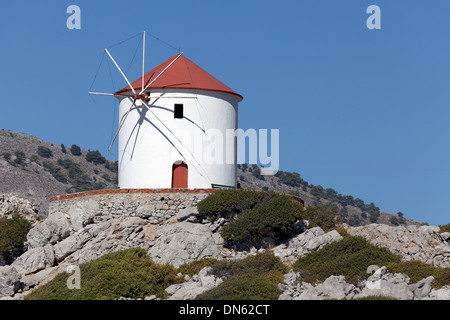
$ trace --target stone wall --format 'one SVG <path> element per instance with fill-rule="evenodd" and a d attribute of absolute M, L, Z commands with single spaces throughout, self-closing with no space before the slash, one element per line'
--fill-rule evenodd
<path fill-rule="evenodd" d="M 129 217 L 137 217 L 147 219 L 150 224 L 157 224 L 169 220 L 182 210 L 195 206 L 198 202 L 219 189 L 116 189 L 112 190 L 100 190 L 54 197 L 50 200 L 49 213 L 59 212 L 73 216 L 77 214 L 82 215 L 88 214 L 95 221 L 103 221 L 111 218 L 120 216 Z M 77 221 L 76 217 L 72 217 L 72 221 Z"/>

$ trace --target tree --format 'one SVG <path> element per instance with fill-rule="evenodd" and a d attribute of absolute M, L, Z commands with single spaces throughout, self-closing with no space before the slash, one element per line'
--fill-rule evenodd
<path fill-rule="evenodd" d="M 24 152 L 20 151 L 16 151 L 15 154 L 16 158 L 15 158 L 14 162 L 19 165 L 24 165 L 26 161 L 26 157 Z"/>
<path fill-rule="evenodd" d="M 72 155 L 76 156 L 80 156 L 81 154 L 81 148 L 78 146 L 74 144 L 73 144 L 70 149 L 70 150 L 72 154 Z"/>
<path fill-rule="evenodd" d="M 65 147 L 64 144 L 61 144 L 61 149 L 62 153 L 66 154 L 67 152 Z"/>
<path fill-rule="evenodd" d="M 99 151 L 93 151 L 89 150 L 86 155 L 86 159 L 88 162 L 92 162 L 95 164 L 104 164 L 106 161 L 105 157 L 103 157 Z"/>
<path fill-rule="evenodd" d="M 42 146 L 38 146 L 38 152 L 37 150 L 38 155 L 44 158 L 49 158 L 53 156 L 52 152 L 48 147 Z"/>
<path fill-rule="evenodd" d="M 12 214 L 12 217 L 8 219 L 6 217 L 0 218 L 0 253 L 7 264 L 11 263 L 13 258 L 23 253 L 24 251 L 24 243 L 26 239 L 26 235 L 31 228 L 31 223 L 24 218 L 19 214 Z"/>

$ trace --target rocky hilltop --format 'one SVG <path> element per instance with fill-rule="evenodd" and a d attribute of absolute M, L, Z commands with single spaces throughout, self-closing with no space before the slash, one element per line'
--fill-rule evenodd
<path fill-rule="evenodd" d="M 88 150 L 82 149 L 76 145 L 66 146 L 47 142 L 28 134 L 5 130 L 0 130 L 0 176 L 2 180 L 0 187 L 0 193 L 14 194 L 21 198 L 29 200 L 36 208 L 39 217 L 44 218 L 48 215 L 48 201 L 51 197 L 69 193 L 100 189 L 112 189 L 117 188 L 117 162 L 107 160 L 98 153 Z M 346 223 L 353 226 L 377 223 L 392 225 L 419 225 L 419 222 L 382 211 L 374 204 L 368 204 L 361 200 L 348 195 L 341 195 L 334 189 L 311 184 L 301 178 L 300 173 L 279 171 L 275 176 L 263 176 L 258 165 L 238 165 L 238 181 L 242 188 L 260 190 L 271 190 L 300 197 L 307 206 L 322 205 L 332 207 Z"/>
<path fill-rule="evenodd" d="M 35 208 L 39 217 L 44 218 L 48 215 L 48 202 L 51 197 L 57 195 L 80 191 L 105 188 L 116 188 L 117 184 L 115 182 L 117 171 L 113 164 L 102 157 L 90 162 L 86 158 L 89 151 L 75 146 L 73 154 L 70 147 L 58 144 L 49 143 L 31 135 L 4 130 L 0 130 L 0 176 L 2 180 L 0 184 L 0 193 L 12 194 L 29 201 Z"/>
<path fill-rule="evenodd" d="M 0 296 L 4 299 L 21 299 L 35 288 L 46 283 L 71 266 L 91 261 L 111 252 L 136 247 L 144 248 L 156 263 L 168 263 L 174 266 L 204 258 L 237 260 L 263 252 L 271 252 L 292 269 L 285 274 L 284 283 L 279 284 L 282 293 L 278 299 L 351 299 L 376 295 L 388 296 L 400 299 L 450 299 L 450 285 L 437 289 L 431 287 L 433 276 L 411 284 L 407 275 L 389 273 L 383 265 L 376 279 L 381 286 L 374 289 L 368 285 L 372 279 L 357 284 L 347 283 L 345 276 L 335 275 L 316 285 L 298 281 L 299 274 L 293 271 L 292 264 L 298 258 L 319 250 L 328 244 L 341 241 L 343 237 L 337 230 L 325 231 L 319 227 L 308 227 L 308 221 L 298 221 L 301 231 L 283 243 L 259 248 L 251 248 L 246 251 L 226 248 L 219 231 L 226 222 L 223 218 L 213 221 L 199 217 L 196 204 L 208 195 L 195 193 L 177 194 L 153 194 L 147 202 L 139 195 L 133 196 L 127 201 L 125 195 L 88 197 L 72 202 L 57 201 L 50 206 L 50 212 L 47 218 L 33 227 L 27 235 L 27 250 L 10 265 L 0 267 Z M 352 235 L 362 236 L 375 245 L 384 247 L 401 256 L 403 261 L 418 260 L 440 268 L 450 268 L 450 232 L 439 233 L 439 227 L 421 226 L 389 226 L 381 224 L 353 227 L 343 224 L 342 228 Z M 166 289 L 169 294 L 168 299 L 190 299 L 217 286 L 225 280 L 208 272 L 207 267 L 183 283 L 173 285 Z"/>

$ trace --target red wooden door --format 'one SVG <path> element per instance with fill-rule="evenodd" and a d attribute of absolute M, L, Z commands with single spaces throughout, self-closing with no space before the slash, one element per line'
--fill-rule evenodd
<path fill-rule="evenodd" d="M 187 164 L 181 161 L 179 163 L 178 161 L 173 164 L 172 169 L 172 188 L 188 188 L 188 169 Z"/>

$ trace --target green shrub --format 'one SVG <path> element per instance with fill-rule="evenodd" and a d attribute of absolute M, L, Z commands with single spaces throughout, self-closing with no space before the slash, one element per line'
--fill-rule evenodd
<path fill-rule="evenodd" d="M 338 216 L 338 211 L 334 208 L 323 206 L 311 206 L 307 207 L 304 213 L 304 219 L 309 221 L 310 227 L 315 227 L 319 226 L 326 232 L 327 232 L 335 228 L 337 223 L 341 222 L 341 220 Z"/>
<path fill-rule="evenodd" d="M 437 269 L 433 275 L 435 279 L 434 280 L 432 283 L 432 287 L 435 288 L 440 288 L 444 286 L 450 286 L 450 268 L 445 268 L 441 269 Z"/>
<path fill-rule="evenodd" d="M 278 194 L 271 199 L 254 206 L 252 209 L 248 209 L 238 215 L 236 219 L 229 224 L 223 227 L 220 235 L 231 244 L 242 243 L 249 240 L 253 244 L 257 243 L 258 239 L 265 236 L 269 236 L 279 241 L 285 239 L 292 234 L 296 227 L 296 222 L 302 218 L 303 210 L 303 206 L 299 203 L 292 200 L 286 195 Z"/>
<path fill-rule="evenodd" d="M 305 256 L 300 258 L 294 263 L 293 268 L 294 272 L 300 272 L 302 281 L 313 283 L 322 282 L 331 275 L 344 275 L 349 283 L 355 283 L 368 277 L 367 268 L 372 265 L 384 266 L 390 263 L 400 262 L 400 257 L 392 253 L 385 248 L 377 247 L 371 244 L 362 237 L 348 236 L 339 241 L 331 243 L 325 246 L 321 249 L 310 253 Z"/>
<path fill-rule="evenodd" d="M 278 257 L 276 257 L 271 253 L 262 253 L 237 261 L 222 261 L 213 266 L 212 274 L 226 277 L 226 280 L 216 287 L 196 297 L 195 300 L 276 300 L 282 292 L 278 287 L 278 284 L 283 282 L 284 278 L 284 274 L 288 269 L 281 261 Z"/>
<path fill-rule="evenodd" d="M 66 273 L 59 274 L 56 278 L 45 285 L 36 289 L 25 297 L 26 300 L 107 300 L 117 299 L 122 296 L 124 297 L 137 299 L 152 295 L 162 298 L 166 297 L 165 288 L 171 285 L 182 281 L 177 275 L 177 270 L 168 264 L 162 265 L 155 264 L 150 258 L 145 250 L 141 248 L 133 248 L 105 255 L 98 259 L 80 265 L 81 285 L 81 289 L 68 289 L 66 284 L 67 280 L 70 275 Z"/>
<path fill-rule="evenodd" d="M 440 230 L 439 233 L 448 232 L 450 232 L 450 223 L 445 225 L 440 225 L 439 228 L 440 226 Z"/>
<path fill-rule="evenodd" d="M 39 163 L 39 157 L 37 155 L 33 155 L 29 157 L 29 160 L 32 162 Z"/>
<path fill-rule="evenodd" d="M 193 262 L 186 264 L 181 265 L 178 269 L 178 273 L 179 272 L 183 274 L 186 274 L 192 277 L 194 275 L 199 273 L 203 268 L 208 267 L 212 267 L 219 263 L 219 260 L 212 258 L 204 258 L 202 259 L 193 261 Z"/>
<path fill-rule="evenodd" d="M 19 165 L 24 165 L 26 162 L 26 156 L 24 152 L 20 151 L 16 151 L 15 154 L 15 158 L 14 162 Z"/>
<path fill-rule="evenodd" d="M 261 174 L 261 169 L 258 167 L 257 167 L 252 170 L 252 175 L 256 178 L 261 180 L 265 180 L 264 175 Z"/>
<path fill-rule="evenodd" d="M 415 283 L 434 274 L 437 270 L 437 268 L 433 266 L 417 260 L 407 261 L 395 263 L 387 265 L 388 271 L 392 273 L 400 273 L 408 275 L 410 279 L 410 283 Z"/>
<path fill-rule="evenodd" d="M 106 163 L 106 159 L 101 154 L 97 149 L 97 151 L 93 151 L 89 150 L 86 155 L 86 160 L 95 164 L 102 164 Z"/>
<path fill-rule="evenodd" d="M 46 161 L 43 162 L 43 166 L 49 171 L 56 180 L 62 183 L 67 183 L 67 177 L 61 172 L 61 168 L 46 160 Z"/>
<path fill-rule="evenodd" d="M 8 219 L 5 217 L 0 218 L 0 253 L 7 265 L 12 262 L 13 257 L 20 255 L 24 252 L 24 244 L 28 232 L 31 228 L 31 223 L 20 215 L 16 213 L 12 215 L 12 217 Z"/>
<path fill-rule="evenodd" d="M 70 149 L 70 150 L 72 154 L 72 155 L 77 156 L 81 156 L 81 148 L 78 146 L 74 144 L 73 144 Z"/>
<path fill-rule="evenodd" d="M 48 147 L 42 146 L 38 146 L 37 154 L 42 157 L 45 158 L 49 158 L 53 156 L 52 152 Z"/>
<path fill-rule="evenodd" d="M 66 154 L 67 152 L 65 147 L 64 144 L 61 144 L 61 149 L 62 153 Z"/>
<path fill-rule="evenodd" d="M 11 153 L 7 152 L 3 152 L 3 154 L 2 154 L 5 160 L 9 162 L 11 159 Z"/>
<path fill-rule="evenodd" d="M 221 217 L 228 219 L 233 219 L 238 214 L 245 210 L 250 209 L 260 203 L 272 198 L 276 195 L 274 192 L 267 192 L 250 190 L 240 189 L 227 189 L 218 191 L 210 195 L 198 203 L 197 206 L 200 217 L 209 217 L 213 219 Z"/>
<path fill-rule="evenodd" d="M 114 173 L 118 173 L 118 161 L 106 161 L 105 164 L 105 168 L 106 168 L 112 172 Z"/>

